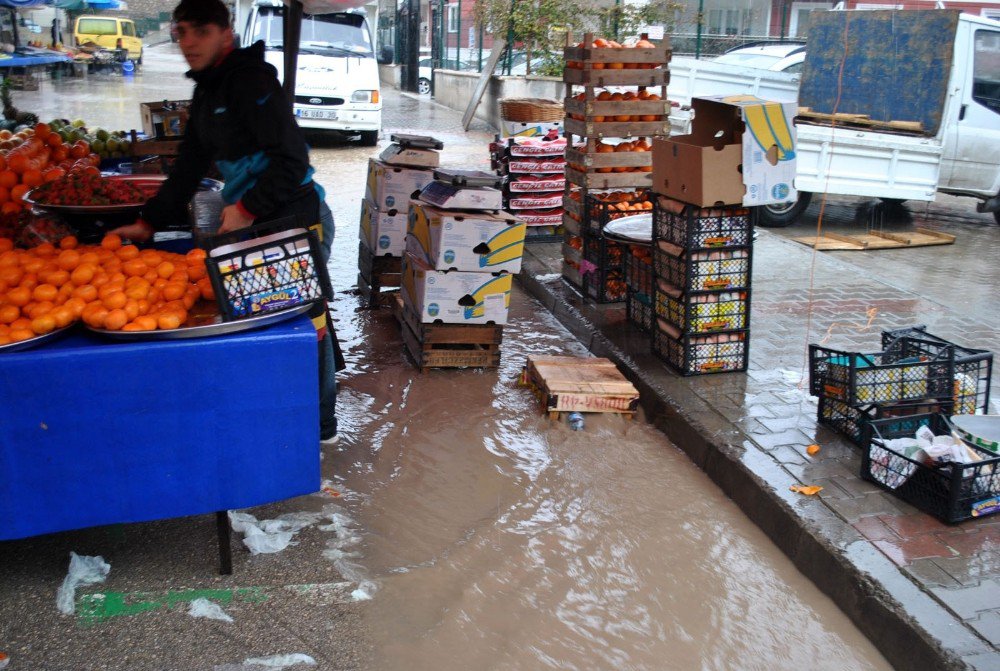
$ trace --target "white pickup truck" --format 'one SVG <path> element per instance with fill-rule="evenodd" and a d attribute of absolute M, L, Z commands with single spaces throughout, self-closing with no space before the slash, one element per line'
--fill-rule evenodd
<path fill-rule="evenodd" d="M 793 222 L 808 206 L 813 193 L 865 196 L 891 200 L 933 201 L 937 192 L 979 198 L 978 211 L 992 211 L 1000 224 L 1000 22 L 947 10 L 912 12 L 891 10 L 814 12 L 802 76 L 684 58 L 673 59 L 668 97 L 681 106 L 671 115 L 672 133 L 688 133 L 690 113 L 686 108 L 694 96 L 747 93 L 779 101 L 796 100 L 815 111 L 854 113 L 868 113 L 873 120 L 922 120 L 924 133 L 908 133 L 796 122 L 797 202 L 762 208 L 760 219 L 764 226 L 785 226 Z M 845 51 L 842 36 L 845 23 L 851 40 Z M 891 31 L 916 33 L 895 36 Z"/>

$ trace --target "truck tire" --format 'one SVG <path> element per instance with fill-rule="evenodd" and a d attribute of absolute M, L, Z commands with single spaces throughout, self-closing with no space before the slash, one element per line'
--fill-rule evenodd
<path fill-rule="evenodd" d="M 813 193 L 801 191 L 798 194 L 798 200 L 793 203 L 787 203 L 779 205 L 769 205 L 757 207 L 758 223 L 762 226 L 768 228 L 777 228 L 786 227 L 794 222 L 808 208 Z"/>
<path fill-rule="evenodd" d="M 376 146 L 378 142 L 378 131 L 361 131 L 360 134 L 360 139 L 363 146 Z"/>

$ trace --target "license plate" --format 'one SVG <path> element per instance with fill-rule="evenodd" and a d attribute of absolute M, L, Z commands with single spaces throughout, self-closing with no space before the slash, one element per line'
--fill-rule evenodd
<path fill-rule="evenodd" d="M 339 112 L 332 110 L 295 109 L 296 115 L 297 117 L 307 119 L 315 119 L 336 120 Z"/>

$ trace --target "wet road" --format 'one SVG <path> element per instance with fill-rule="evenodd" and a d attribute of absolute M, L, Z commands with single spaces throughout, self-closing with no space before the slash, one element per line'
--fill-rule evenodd
<path fill-rule="evenodd" d="M 0 589 L 0 649 L 13 654 L 10 669 L 118 669 L 184 669 L 212 669 L 225 662 L 280 652 L 308 653 L 324 668 L 411 669 L 768 669 L 801 666 L 818 669 L 886 669 L 887 664 L 862 635 L 685 456 L 642 420 L 589 416 L 583 433 L 543 418 L 532 395 L 514 383 L 526 355 L 586 352 L 537 302 L 516 291 L 499 370 L 416 373 L 402 351 L 397 327 L 388 312 L 361 310 L 350 291 L 356 275 L 357 222 L 369 148 L 312 137 L 314 162 L 339 224 L 331 270 L 338 296 L 336 315 L 349 366 L 341 378 L 339 445 L 324 449 L 323 476 L 336 497 L 320 494 L 253 511 L 262 519 L 293 511 L 326 512 L 331 524 L 302 531 L 299 544 L 278 555 L 251 557 L 238 551 L 235 577 L 215 578 L 203 544 L 210 543 L 211 525 L 190 537 L 191 520 L 86 531 L 0 545 L 5 577 Z M 183 587 L 256 586 L 271 598 L 234 600 L 226 606 L 239 628 L 192 619 L 176 608 L 83 624 L 56 614 L 53 597 L 69 549 L 108 557 L 114 568 L 106 586 L 81 590 L 156 593 Z M 387 91 L 385 130 L 431 132 L 444 141 L 448 166 L 487 167 L 486 129 L 463 134 L 454 112 Z M 107 81 L 110 90 L 130 86 L 131 103 L 98 123 L 113 127 L 138 125 L 127 107 L 166 96 L 165 82 L 182 69 L 163 64 L 163 78 L 148 76 L 159 65 L 151 53 L 146 72 L 134 82 Z M 81 109 L 86 120 L 105 118 L 89 111 L 99 88 L 93 86 L 39 99 L 54 110 Z M 336 585 L 340 574 L 352 585 L 313 592 L 318 585 Z"/>

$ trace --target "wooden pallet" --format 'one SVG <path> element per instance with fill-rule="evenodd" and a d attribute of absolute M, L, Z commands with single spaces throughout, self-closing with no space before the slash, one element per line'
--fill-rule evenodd
<path fill-rule="evenodd" d="M 954 244 L 956 236 L 922 228 L 917 228 L 913 231 L 899 233 L 871 230 L 864 234 L 847 235 L 828 232 L 820 236 L 807 236 L 791 238 L 795 241 L 821 251 L 868 251 Z"/>
<path fill-rule="evenodd" d="M 910 134 L 921 134 L 925 132 L 921 121 L 909 121 L 895 120 L 885 121 L 872 119 L 866 114 L 840 113 L 834 114 L 815 112 L 807 107 L 801 107 L 798 111 L 797 120 L 820 125 L 834 125 L 873 130 L 892 131 Z"/>
<path fill-rule="evenodd" d="M 425 324 L 404 302 L 400 295 L 396 294 L 393 310 L 400 325 L 405 348 L 422 373 L 432 368 L 495 368 L 499 366 L 503 327 L 498 325 L 460 324 Z"/>
<path fill-rule="evenodd" d="M 620 414 L 630 418 L 638 408 L 639 394 L 635 387 L 625 378 L 611 361 L 605 358 L 554 357 L 529 357 L 524 370 L 524 381 L 538 390 L 542 398 L 544 410 L 553 418 L 558 419 L 563 412 L 604 412 Z"/>
<path fill-rule="evenodd" d="M 375 256 L 364 243 L 360 243 L 358 266 L 359 270 L 358 283 L 358 290 L 366 307 L 377 307 L 381 302 L 380 295 L 383 288 L 397 288 L 401 286 L 401 270 L 402 262 L 401 257 Z"/>

